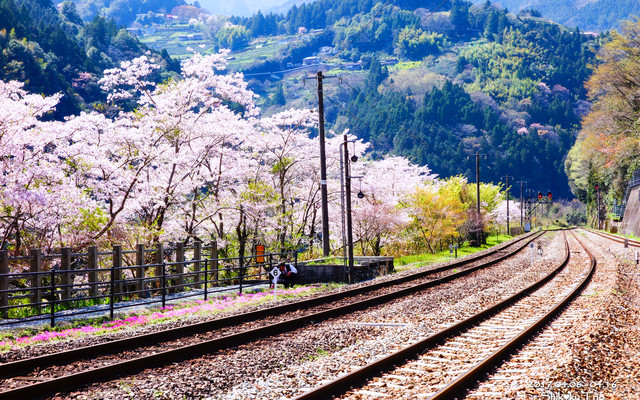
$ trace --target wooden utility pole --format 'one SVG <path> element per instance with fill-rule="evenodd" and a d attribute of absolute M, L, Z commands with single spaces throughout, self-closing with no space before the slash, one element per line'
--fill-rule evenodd
<path fill-rule="evenodd" d="M 506 178 L 506 190 L 507 210 L 507 235 L 510 235 L 509 207 L 509 176 L 507 173 Z"/>
<path fill-rule="evenodd" d="M 523 180 L 519 181 L 521 188 L 520 204 L 521 218 L 521 227 L 523 233 L 524 231 L 524 210 L 523 203 L 524 201 L 523 184 L 527 182 L 525 181 L 521 181 Z"/>
<path fill-rule="evenodd" d="M 323 256 L 327 258 L 330 254 L 329 229 L 328 204 L 327 174 L 326 169 L 325 137 L 324 126 L 323 84 L 323 76 L 322 71 L 317 71 L 317 78 L 318 107 L 319 125 L 320 159 L 321 210 L 322 212 L 322 229 L 323 251 Z"/>
<path fill-rule="evenodd" d="M 346 220 L 348 255 L 348 283 L 353 284 L 353 275 L 354 263 L 353 244 L 352 221 L 351 198 L 351 185 L 350 162 L 347 142 L 348 144 L 348 138 L 346 134 L 344 136 L 344 149 L 345 169 L 344 171 L 345 177 L 346 212 Z"/>

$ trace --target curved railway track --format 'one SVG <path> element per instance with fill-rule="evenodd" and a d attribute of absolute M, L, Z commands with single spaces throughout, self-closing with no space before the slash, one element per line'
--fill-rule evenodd
<path fill-rule="evenodd" d="M 588 254 L 590 261 L 587 271 L 573 263 L 569 267 L 571 252 L 565 235 L 565 259 L 555 270 L 542 279 L 507 299 L 469 318 L 364 367 L 297 397 L 296 400 L 322 399 L 343 396 L 349 399 L 378 398 L 429 398 L 439 400 L 461 398 L 488 373 L 515 352 L 541 329 L 555 318 L 587 285 L 595 271 L 596 261 L 587 248 L 572 234 L 573 238 Z M 540 308 L 549 303 L 549 298 L 554 299 L 553 304 L 541 312 Z"/>
<path fill-rule="evenodd" d="M 96 382 L 102 381 L 137 372 L 146 368 L 163 365 L 249 342 L 261 338 L 288 331 L 313 323 L 367 308 L 447 282 L 495 264 L 513 255 L 545 232 L 541 232 L 520 238 L 483 254 L 474 256 L 436 268 L 384 282 L 262 310 L 147 335 L 124 339 L 93 346 L 7 363 L 0 365 L 0 374 L 5 388 L 9 387 L 7 379 L 24 374 L 30 375 L 10 382 L 12 386 L 25 385 L 0 392 L 0 399 L 13 399 L 21 397 L 41 398 Z M 96 368 L 94 364 L 88 369 L 70 373 L 56 378 L 42 377 L 37 371 L 61 364 L 75 364 L 82 360 L 93 360 L 100 355 L 113 353 L 118 356 L 126 350 L 130 359 Z M 205 335 L 214 330 L 218 337 L 212 339 L 198 338 L 198 343 L 184 347 L 181 338 L 191 335 Z M 258 327 L 227 334 L 226 330 L 254 320 L 263 320 Z M 283 322 L 270 323 L 266 318 L 284 314 L 290 312 L 296 312 L 295 316 Z M 316 307 L 322 310 L 300 316 L 299 311 Z M 174 344 L 148 348 L 150 344 L 159 344 L 169 340 L 176 340 Z M 454 268 L 460 271 L 441 276 Z M 142 346 L 147 346 L 147 351 L 138 350 Z M 335 306 L 338 301 L 346 304 Z M 345 296 L 352 299 L 345 302 Z M 143 355 L 139 353 L 152 353 Z"/>

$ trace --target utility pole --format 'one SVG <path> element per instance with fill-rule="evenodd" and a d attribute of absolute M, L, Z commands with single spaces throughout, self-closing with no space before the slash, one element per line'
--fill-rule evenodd
<path fill-rule="evenodd" d="M 480 173 L 479 162 L 480 156 L 484 156 L 486 160 L 486 155 L 477 153 L 475 154 L 476 160 L 476 166 L 477 200 L 477 215 L 478 223 L 477 236 L 478 246 L 482 245 L 482 234 L 483 228 L 481 220 L 480 197 Z"/>
<path fill-rule="evenodd" d="M 595 189 L 596 189 L 597 201 L 597 207 L 596 211 L 597 215 L 597 230 L 600 230 L 601 228 L 600 213 L 600 195 L 599 184 L 596 184 Z"/>
<path fill-rule="evenodd" d="M 326 165 L 325 141 L 324 122 L 323 88 L 323 76 L 322 71 L 317 71 L 317 82 L 318 104 L 320 155 L 320 173 L 322 222 L 323 256 L 327 258 L 330 254 L 329 229 L 328 202 L 327 176 Z"/>
<path fill-rule="evenodd" d="M 353 284 L 353 273 L 354 263 L 353 244 L 352 221 L 351 198 L 351 185 L 350 162 L 347 142 L 348 144 L 348 138 L 346 134 L 344 136 L 344 152 L 345 168 L 344 172 L 345 176 L 346 212 L 347 245 L 348 249 L 348 283 Z"/>
<path fill-rule="evenodd" d="M 507 210 L 507 235 L 510 235 L 510 225 L 509 216 L 509 176 L 507 173 L 506 178 L 506 190 Z"/>
<path fill-rule="evenodd" d="M 524 200 L 523 189 L 523 184 L 527 182 L 525 181 L 521 181 L 523 180 L 519 181 L 521 188 L 520 204 L 521 216 L 521 227 L 523 233 L 524 231 L 524 209 L 523 204 Z"/>

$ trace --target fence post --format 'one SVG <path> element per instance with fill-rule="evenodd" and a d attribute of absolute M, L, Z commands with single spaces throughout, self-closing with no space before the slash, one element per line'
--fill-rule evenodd
<path fill-rule="evenodd" d="M 35 304 L 35 308 L 39 314 L 41 309 L 40 304 L 42 299 L 41 286 L 42 278 L 40 274 L 42 266 L 41 259 L 41 249 L 33 249 L 29 252 L 31 253 L 31 273 L 33 274 L 31 280 L 31 292 L 32 290 L 31 300 L 32 304 Z"/>
<path fill-rule="evenodd" d="M 163 263 L 161 266 L 162 270 L 162 308 L 166 308 L 166 282 L 167 278 L 166 273 L 166 264 Z"/>
<path fill-rule="evenodd" d="M 155 261 L 156 265 L 155 270 L 156 282 L 155 286 L 156 288 L 160 288 L 161 284 L 160 280 L 163 273 L 163 269 L 162 266 L 164 262 L 164 248 L 162 243 L 157 243 L 157 247 Z"/>
<path fill-rule="evenodd" d="M 1 314 L 1 318 L 8 318 L 8 309 L 9 301 L 8 303 L 9 295 L 8 291 L 9 287 L 8 285 L 9 279 L 8 275 L 9 273 L 9 265 L 8 252 L 5 250 L 0 250 L 0 290 L 2 291 L 0 294 L 0 306 L 3 307 Z"/>
<path fill-rule="evenodd" d="M 238 259 L 239 265 L 239 295 L 243 294 L 242 293 L 243 284 L 244 272 L 244 258 L 241 254 Z"/>
<path fill-rule="evenodd" d="M 72 282 L 71 277 L 71 249 L 66 247 L 61 249 L 61 282 L 63 286 L 62 293 L 62 300 L 69 300 L 71 297 L 71 288 L 70 283 Z"/>
<path fill-rule="evenodd" d="M 144 283 L 145 271 L 143 266 L 145 265 L 145 244 L 137 244 L 136 262 L 137 266 L 135 270 L 136 274 L 136 289 L 139 297 L 143 297 L 142 292 L 144 289 Z"/>
<path fill-rule="evenodd" d="M 119 301 L 120 299 L 120 295 L 123 291 L 123 284 L 122 279 L 123 275 L 122 266 L 122 245 L 113 245 L 113 264 L 112 285 L 112 289 L 115 289 L 116 300 Z"/>
<path fill-rule="evenodd" d="M 111 264 L 110 271 L 110 297 L 109 295 L 110 303 L 110 319 L 113 320 L 114 318 L 114 304 L 115 300 L 114 296 L 115 286 L 115 262 Z"/>
<path fill-rule="evenodd" d="M 196 239 L 194 242 L 194 260 L 201 260 L 202 256 L 202 242 Z M 194 278 L 195 283 L 199 283 L 201 279 L 200 273 L 201 269 L 201 263 L 198 261 L 196 261 L 193 266 L 195 274 L 195 280 Z M 200 289 L 201 285 L 197 284 L 194 288 Z M 206 277 L 206 271 L 205 273 L 205 279 Z"/>
<path fill-rule="evenodd" d="M 185 259 L 184 254 L 184 245 L 183 241 L 176 244 L 176 274 L 178 275 L 177 282 L 178 287 L 176 291 L 182 291 L 185 289 L 181 286 L 184 282 L 184 275 L 183 277 L 185 267 L 184 262 Z"/>
<path fill-rule="evenodd" d="M 204 301 L 207 301 L 208 299 L 207 287 L 208 285 L 208 261 L 206 258 L 204 261 Z"/>
<path fill-rule="evenodd" d="M 88 275 L 89 289 L 89 293 L 90 297 L 97 297 L 99 292 L 98 287 L 98 273 L 97 269 L 98 267 L 98 252 L 96 246 L 90 246 L 88 249 L 88 265 L 89 271 Z"/>
<path fill-rule="evenodd" d="M 55 277 L 55 269 L 51 267 L 50 274 L 50 284 L 51 298 L 51 302 L 49 303 L 50 307 L 50 322 L 51 328 L 55 327 L 55 300 L 56 296 Z"/>
<path fill-rule="evenodd" d="M 214 239 L 211 243 L 210 248 L 210 257 L 212 261 L 212 268 L 211 268 L 214 272 L 214 278 L 216 286 L 220 286 L 219 277 L 219 269 L 218 252 L 217 243 Z"/>

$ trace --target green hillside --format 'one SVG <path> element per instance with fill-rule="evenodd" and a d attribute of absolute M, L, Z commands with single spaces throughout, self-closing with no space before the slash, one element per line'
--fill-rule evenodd
<path fill-rule="evenodd" d="M 77 12 L 73 2 L 63 2 L 59 10 L 51 2 L 28 0 L 1 0 L 0 6 L 0 80 L 16 80 L 24 82 L 27 91 L 49 95 L 60 92 L 64 95 L 53 117 L 58 118 L 77 113 L 90 107 L 92 103 L 104 102 L 104 95 L 97 83 L 104 69 L 113 68 L 121 62 L 144 54 L 150 50 L 123 28 L 118 28 L 114 22 L 98 16 L 94 17 L 90 22 L 84 22 Z M 179 66 L 164 52 L 161 56 L 165 61 L 165 68 L 175 69 Z"/>
<path fill-rule="evenodd" d="M 506 175 L 528 181 L 528 187 L 544 191 L 551 190 L 562 198 L 571 196 L 564 169 L 565 156 L 574 142 L 580 121 L 590 108 L 583 85 L 591 73 L 589 66 L 602 39 L 540 18 L 535 12 L 512 14 L 488 1 L 476 6 L 467 1 L 405 0 L 378 2 L 371 0 L 321 0 L 292 7 L 286 14 L 256 14 L 251 17 L 213 17 L 196 6 L 180 5 L 173 9 L 173 15 L 151 12 L 135 16 L 134 30 L 145 44 L 101 16 L 84 23 L 72 3 L 64 3 L 59 13 L 51 4 L 27 12 L 11 0 L 3 0 L 3 57 L 3 79 L 26 80 L 31 91 L 68 93 L 67 103 L 59 113 L 74 113 L 94 102 L 100 102 L 103 96 L 96 84 L 100 71 L 146 51 L 146 46 L 162 52 L 168 70 L 178 68 L 168 54 L 183 58 L 194 52 L 211 52 L 230 47 L 230 70 L 244 72 L 266 115 L 290 107 L 316 107 L 315 83 L 305 78 L 321 68 L 335 77 L 326 81 L 325 102 L 327 125 L 340 134 L 344 128 L 372 143 L 371 155 L 377 158 L 389 153 L 407 156 L 417 163 L 426 164 L 442 177 L 463 174 L 475 181 L 474 165 L 467 157 L 473 153 L 487 154 L 482 163 L 482 180 L 497 182 Z M 146 2 L 141 4 L 152 8 L 160 4 Z M 58 86 L 47 85 L 43 82 L 58 82 Z"/>
<path fill-rule="evenodd" d="M 294 106 L 316 106 L 314 83 L 301 78 L 315 73 L 319 66 L 310 66 L 301 71 L 295 69 L 305 57 L 317 55 L 328 73 L 340 77 L 326 82 L 326 121 L 337 132 L 347 129 L 373 144 L 372 153 L 376 157 L 389 153 L 407 156 L 419 164 L 426 164 L 442 176 L 463 174 L 475 181 L 475 165 L 467 156 L 477 152 L 488 155 L 482 165 L 482 179 L 498 182 L 507 174 L 514 178 L 527 180 L 529 187 L 544 191 L 551 190 L 562 198 L 571 196 L 564 169 L 564 160 L 575 139 L 580 120 L 590 107 L 583 85 L 590 75 L 590 65 L 602 39 L 531 15 L 517 16 L 487 2 L 479 6 L 455 0 L 451 9 L 439 10 L 433 14 L 407 3 L 404 7 L 375 4 L 369 9 L 359 9 L 363 2 L 321 0 L 292 10 L 286 15 L 233 19 L 239 29 L 246 29 L 251 45 L 234 52 L 231 67 L 246 73 L 254 89 L 261 95 L 266 112 Z M 255 43 L 268 43 L 271 34 L 277 34 L 292 44 L 265 55 L 264 47 L 256 48 Z M 285 95 L 286 104 L 276 100 L 278 90 Z M 326 29 L 314 31 L 324 17 Z M 344 10 L 358 11 L 345 18 Z M 282 69 L 290 72 L 268 74 Z"/>
<path fill-rule="evenodd" d="M 629 19 L 633 15 L 640 16 L 640 3 L 636 0 L 593 0 L 589 1 L 579 0 L 500 0 L 498 3 L 516 13 L 521 11 L 534 9 L 544 17 L 570 27 L 578 27 L 584 31 L 605 31 L 620 28 L 619 20 Z M 473 0 L 477 4 L 483 4 L 485 0 Z"/>

